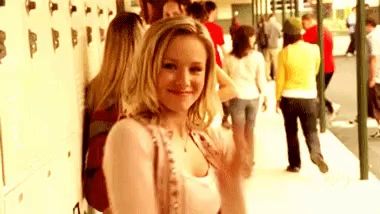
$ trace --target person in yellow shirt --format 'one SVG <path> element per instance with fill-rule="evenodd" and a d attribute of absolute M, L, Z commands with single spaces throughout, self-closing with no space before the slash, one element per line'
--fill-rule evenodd
<path fill-rule="evenodd" d="M 317 118 L 317 97 L 316 76 L 318 73 L 320 62 L 320 58 L 319 47 L 314 44 L 307 43 L 302 40 L 301 31 L 302 27 L 301 20 L 291 17 L 284 22 L 283 30 L 284 36 L 284 47 L 279 54 L 278 59 L 278 68 L 276 78 L 276 88 L 277 110 L 281 109 L 284 119 L 288 150 L 288 157 L 289 165 L 286 171 L 293 172 L 299 172 L 301 165 L 299 146 L 299 142 L 297 134 L 298 130 L 297 120 L 299 117 L 312 162 L 318 166 L 319 170 L 323 173 L 328 172 L 328 167 L 323 158 L 321 152 L 316 120 Z"/>

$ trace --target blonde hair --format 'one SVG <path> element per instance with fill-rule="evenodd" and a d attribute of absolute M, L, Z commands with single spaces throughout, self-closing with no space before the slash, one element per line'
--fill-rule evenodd
<path fill-rule="evenodd" d="M 217 111 L 219 103 L 216 91 L 215 58 L 213 45 L 207 30 L 202 24 L 191 18 L 182 16 L 164 19 L 153 24 L 145 34 L 141 45 L 136 53 L 133 63 L 133 69 L 129 76 L 125 80 L 126 92 L 124 99 L 127 104 L 127 115 L 141 121 L 151 122 L 156 121 L 158 124 L 159 116 L 161 110 L 159 101 L 157 97 L 156 89 L 157 77 L 162 65 L 163 57 L 170 42 L 175 38 L 179 36 L 189 35 L 197 38 L 202 42 L 207 53 L 205 81 L 204 87 L 200 96 L 190 108 L 188 111 L 188 125 L 193 128 L 204 129 L 208 127 Z"/>
<path fill-rule="evenodd" d="M 115 107 L 121 110 L 121 96 L 123 79 L 130 71 L 130 64 L 131 64 L 135 48 L 142 36 L 143 31 L 142 26 L 142 20 L 136 13 L 124 12 L 117 15 L 111 22 L 108 28 L 105 45 L 103 59 L 100 71 L 94 79 L 90 83 L 87 88 L 86 106 L 90 112 L 101 109 L 105 109 L 111 106 L 116 105 Z"/>

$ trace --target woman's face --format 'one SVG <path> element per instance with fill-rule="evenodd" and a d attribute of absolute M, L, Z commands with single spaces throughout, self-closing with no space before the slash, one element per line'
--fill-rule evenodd
<path fill-rule="evenodd" d="M 176 36 L 169 44 L 163 58 L 161 70 L 159 71 L 157 83 L 157 93 L 160 104 L 170 111 L 178 113 L 187 113 L 187 112 L 200 96 L 205 85 L 206 63 L 208 55 L 204 45 L 199 39 L 191 35 Z"/>
<path fill-rule="evenodd" d="M 172 1 L 169 1 L 165 3 L 163 7 L 163 18 L 175 17 L 178 16 L 182 15 L 182 13 L 180 9 L 180 5 L 176 2 Z"/>
<path fill-rule="evenodd" d="M 249 36 L 249 40 L 251 47 L 254 47 L 254 45 L 256 41 L 256 37 L 254 35 L 250 37 Z"/>

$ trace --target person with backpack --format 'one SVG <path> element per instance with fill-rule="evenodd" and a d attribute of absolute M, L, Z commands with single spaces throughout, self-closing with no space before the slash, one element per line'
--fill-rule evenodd
<path fill-rule="evenodd" d="M 89 205 L 97 210 L 107 214 L 111 213 L 109 209 L 109 203 L 103 169 L 102 171 L 103 150 L 109 130 L 119 118 L 123 110 L 121 99 L 123 91 L 122 83 L 126 75 L 130 73 L 130 65 L 135 49 L 143 33 L 142 19 L 137 14 L 128 12 L 122 12 L 115 17 L 111 22 L 108 28 L 104 51 L 104 56 L 100 71 L 89 84 L 86 89 L 85 112 L 83 145 L 84 157 L 85 156 L 83 177 L 84 195 Z"/>

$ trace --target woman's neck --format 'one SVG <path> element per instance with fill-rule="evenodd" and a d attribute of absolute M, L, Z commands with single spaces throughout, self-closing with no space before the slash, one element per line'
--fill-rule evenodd
<path fill-rule="evenodd" d="M 181 137 L 185 137 L 188 133 L 187 118 L 187 114 L 185 113 L 182 114 L 178 113 L 168 112 L 164 112 L 166 113 L 161 113 L 159 118 L 159 122 L 161 126 L 169 130 L 173 131 L 173 134 Z"/>

